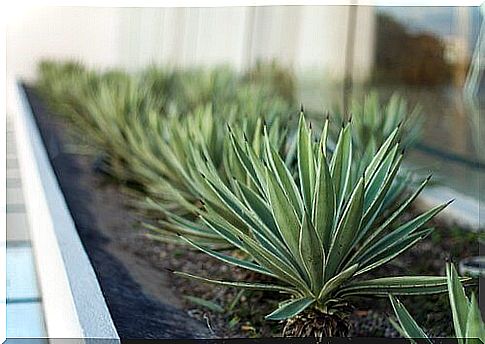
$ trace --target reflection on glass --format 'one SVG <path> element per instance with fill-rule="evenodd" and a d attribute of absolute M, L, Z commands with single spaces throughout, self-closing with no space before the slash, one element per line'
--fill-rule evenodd
<path fill-rule="evenodd" d="M 421 141 L 411 156 L 413 162 L 425 168 L 436 170 L 446 179 L 446 183 L 462 192 L 478 197 L 480 190 L 478 180 L 483 174 L 484 155 L 480 151 L 481 142 L 477 124 L 483 117 L 476 102 L 465 99 L 463 90 L 478 38 L 481 24 L 480 11 L 478 7 L 376 7 L 376 18 L 375 64 L 370 84 L 384 95 L 389 95 L 391 91 L 398 90 L 413 103 L 421 104 L 425 118 L 425 127 Z M 368 90 L 368 86 L 360 89 Z"/>

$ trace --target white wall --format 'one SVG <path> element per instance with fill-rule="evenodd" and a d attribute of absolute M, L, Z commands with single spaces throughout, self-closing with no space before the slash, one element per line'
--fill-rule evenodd
<path fill-rule="evenodd" d="M 120 36 L 119 25 L 120 20 L 119 9 L 114 8 L 51 7 L 31 9 L 19 15 L 7 24 L 6 42 L 7 88 L 7 111 L 13 104 L 13 90 L 15 78 L 21 78 L 29 80 L 34 78 L 38 61 L 44 58 L 67 59 L 78 59 L 90 65 L 104 67 L 120 64 L 120 43 L 124 39 Z"/>
<path fill-rule="evenodd" d="M 34 8 L 21 14 L 7 25 L 7 79 L 10 84 L 18 77 L 32 79 L 35 75 L 36 63 L 43 58 L 54 58 L 59 59 L 74 58 L 97 67 L 120 66 L 129 69 L 136 69 L 152 62 L 182 67 L 196 65 L 230 64 L 240 70 L 248 67 L 256 61 L 277 59 L 280 63 L 294 68 L 297 72 L 318 71 L 324 73 L 331 78 L 343 78 L 349 6 L 268 6 L 263 7 L 176 8 L 125 8 L 57 7 Z M 374 15 L 372 7 L 358 7 L 354 57 L 354 74 L 356 79 L 366 79 L 373 65 Z"/>
<path fill-rule="evenodd" d="M 60 7 L 31 9 L 16 20 L 10 22 L 7 27 L 7 70 L 12 73 L 18 74 L 24 77 L 33 77 L 35 73 L 35 66 L 39 59 L 47 57 L 60 59 L 67 58 L 77 58 L 89 64 L 101 66 L 110 66 L 119 62 L 121 37 L 119 33 L 120 10 L 115 8 Z"/>

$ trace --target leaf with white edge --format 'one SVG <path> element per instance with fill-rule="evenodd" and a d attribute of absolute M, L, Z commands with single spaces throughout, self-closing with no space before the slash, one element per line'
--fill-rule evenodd
<path fill-rule="evenodd" d="M 244 168 L 251 179 L 258 187 L 260 190 L 262 187 L 258 174 L 255 166 L 251 162 L 250 158 L 241 146 L 237 139 L 235 134 L 231 128 L 231 141 L 232 147 L 240 163 Z"/>
<path fill-rule="evenodd" d="M 251 283 L 232 281 L 223 281 L 215 280 L 198 276 L 183 272 L 173 271 L 174 274 L 207 283 L 232 287 L 254 290 L 270 291 L 274 291 L 296 295 L 298 293 L 293 289 L 288 287 L 271 284 L 264 283 Z"/>
<path fill-rule="evenodd" d="M 401 163 L 403 159 L 403 154 L 400 154 L 394 161 L 391 169 L 385 178 L 384 182 L 382 186 L 379 190 L 376 196 L 372 201 L 368 208 L 365 210 L 362 222 L 363 226 L 361 233 L 358 238 L 359 240 L 364 237 L 367 232 L 373 224 L 376 218 L 380 213 L 380 209 L 382 209 L 382 205 L 390 188 L 395 180 L 395 178 L 399 170 Z"/>
<path fill-rule="evenodd" d="M 355 295 L 364 295 L 387 296 L 387 294 L 391 293 L 395 295 L 415 295 L 441 293 L 446 292 L 447 288 L 447 284 L 446 277 L 438 276 L 399 276 L 395 277 L 386 277 L 354 282 L 349 283 L 338 291 L 338 295 L 344 296 Z M 471 280 L 469 278 L 462 278 L 463 282 Z"/>
<path fill-rule="evenodd" d="M 318 295 L 318 300 L 322 300 L 332 293 L 335 290 L 345 284 L 346 281 L 352 277 L 358 268 L 358 264 L 356 264 L 344 270 L 335 276 L 328 280 L 320 291 Z"/>
<path fill-rule="evenodd" d="M 388 152 L 390 148 L 396 141 L 397 135 L 399 131 L 397 127 L 388 137 L 379 149 L 375 156 L 371 162 L 366 169 L 365 174 L 365 178 L 370 181 L 376 171 L 382 162 L 385 156 Z"/>
<path fill-rule="evenodd" d="M 453 317 L 453 322 L 455 330 L 455 334 L 459 342 L 463 342 L 466 333 L 467 325 L 468 308 L 469 302 L 464 289 L 460 282 L 459 277 L 455 268 L 450 262 L 446 266 L 446 271 L 449 297 L 451 309 Z"/>
<path fill-rule="evenodd" d="M 321 152 L 323 153 L 324 157 L 327 157 L 327 145 L 329 129 L 330 122 L 328 114 L 327 117 L 324 123 L 324 124 L 320 138 L 319 147 Z"/>
<path fill-rule="evenodd" d="M 382 250 L 387 248 L 401 238 L 406 237 L 410 235 L 416 231 L 431 219 L 448 205 L 447 203 L 435 207 L 415 218 L 403 224 L 383 237 L 373 245 L 366 249 L 357 259 L 358 262 L 366 261 L 369 257 L 373 256 L 375 252 L 381 252 Z"/>
<path fill-rule="evenodd" d="M 341 131 L 337 143 L 330 165 L 330 170 L 335 188 L 336 198 L 336 208 L 337 214 L 339 214 L 345 197 L 344 197 L 349 183 L 352 157 L 352 144 L 350 124 L 347 124 Z"/>
<path fill-rule="evenodd" d="M 279 308 L 270 314 L 265 317 L 268 320 L 284 320 L 293 317 L 297 315 L 313 304 L 315 302 L 314 298 L 306 297 L 304 298 L 300 298 L 284 303 L 282 307 Z"/>
<path fill-rule="evenodd" d="M 397 153 L 398 145 L 395 145 L 391 151 L 386 155 L 384 160 L 379 168 L 378 168 L 370 181 L 366 182 L 366 192 L 364 204 L 364 208 L 366 211 L 377 197 L 378 192 L 383 186 L 388 176 L 394 161 Z"/>
<path fill-rule="evenodd" d="M 321 240 L 326 251 L 328 252 L 331 244 L 331 236 L 334 223 L 336 202 L 333 184 L 326 158 L 322 156 L 319 163 L 317 171 L 314 200 L 313 198 L 312 220 L 316 231 Z M 321 151 L 320 154 L 324 155 Z"/>
<path fill-rule="evenodd" d="M 283 191 L 271 173 L 267 173 L 267 180 L 270 202 L 272 211 L 282 237 L 283 237 L 288 248 L 295 258 L 299 258 L 299 232 L 301 225 L 300 221 L 296 215 L 294 209 Z"/>
<path fill-rule="evenodd" d="M 261 265 L 276 275 L 284 282 L 295 285 L 304 290 L 306 290 L 306 285 L 304 281 L 302 281 L 297 269 L 291 263 L 284 259 L 284 256 L 276 255 L 263 247 L 250 237 L 238 229 L 233 226 L 222 218 L 218 219 L 218 214 L 207 214 L 203 219 L 214 231 L 226 236 L 233 241 L 236 246 L 248 253 Z M 211 215 L 212 219 L 210 222 L 206 217 Z"/>
<path fill-rule="evenodd" d="M 303 113 L 302 113 L 300 117 L 298 132 L 298 149 L 297 153 L 298 159 L 298 167 L 300 182 L 301 193 L 305 201 L 305 207 L 307 212 L 311 212 L 313 192 L 315 181 L 315 164 L 311 136 L 311 131 L 307 127 Z"/>
<path fill-rule="evenodd" d="M 327 280 L 332 277 L 342 263 L 345 256 L 349 253 L 349 249 L 355 236 L 359 229 L 362 217 L 363 210 L 364 190 L 364 181 L 362 177 L 354 190 L 338 225 L 332 237 L 332 242 L 327 259 L 326 275 L 325 280 Z"/>
<path fill-rule="evenodd" d="M 423 338 L 428 339 L 428 343 L 432 343 L 428 338 L 426 334 L 420 327 L 412 317 L 402 303 L 391 295 L 389 295 L 390 300 L 395 313 L 398 319 L 401 329 L 405 334 L 406 338 Z"/>
<path fill-rule="evenodd" d="M 480 339 L 482 343 L 485 343 L 485 326 L 481 317 L 481 313 L 478 304 L 475 294 L 472 294 L 470 302 L 469 311 L 467 317 L 467 322 L 465 335 L 467 344 L 475 343 L 479 344 L 477 340 L 472 340 L 475 338 Z"/>
<path fill-rule="evenodd" d="M 391 324 L 397 331 L 402 337 L 406 337 L 407 336 L 405 331 L 402 328 L 398 321 L 396 321 L 392 318 L 388 318 L 388 319 Z"/>
<path fill-rule="evenodd" d="M 303 201 L 299 193 L 298 188 L 288 168 L 284 163 L 281 157 L 275 150 L 271 145 L 267 136 L 265 138 L 266 153 L 269 164 L 270 169 L 275 175 L 283 190 L 284 190 L 292 204 L 298 216 L 301 217 L 304 210 Z"/>
<path fill-rule="evenodd" d="M 281 235 L 279 232 L 271 211 L 266 202 L 257 195 L 252 189 L 241 183 L 237 183 L 237 186 L 240 187 L 241 195 L 245 202 L 247 206 L 251 208 L 259 218 L 263 222 L 267 228 L 269 228 L 278 239 L 282 239 Z"/>
<path fill-rule="evenodd" d="M 388 262 L 412 247 L 418 242 L 424 238 L 428 235 L 435 229 L 432 228 L 428 228 L 413 234 L 406 238 L 399 240 L 381 252 L 375 252 L 377 253 L 366 261 L 362 262 L 360 270 L 355 274 L 358 275 L 363 274 Z"/>
<path fill-rule="evenodd" d="M 252 271 L 266 275 L 276 277 L 275 275 L 270 272 L 265 268 L 258 265 L 252 262 L 236 258 L 232 256 L 226 255 L 221 253 L 202 246 L 190 239 L 182 236 L 182 239 L 203 252 L 226 263 Z"/>
<path fill-rule="evenodd" d="M 415 192 L 404 201 L 395 212 L 394 212 L 384 221 L 385 222 L 372 232 L 365 240 L 363 244 L 357 249 L 355 253 L 350 260 L 350 263 L 354 263 L 356 259 L 362 255 L 364 251 L 367 251 L 367 248 L 376 241 L 380 234 L 390 226 L 398 217 L 404 213 L 404 212 L 417 197 L 427 184 L 430 180 L 430 176 L 425 179 Z"/>
<path fill-rule="evenodd" d="M 323 282 L 324 266 L 324 261 L 325 257 L 322 244 L 312 224 L 309 220 L 309 216 L 305 213 L 302 223 L 302 226 L 300 232 L 299 246 L 300 256 L 306 270 L 310 277 L 312 290 L 314 291 L 319 290 Z"/>

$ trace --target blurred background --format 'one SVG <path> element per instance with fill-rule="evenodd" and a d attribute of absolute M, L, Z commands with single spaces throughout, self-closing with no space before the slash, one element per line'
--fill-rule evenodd
<path fill-rule="evenodd" d="M 485 185 L 480 180 L 484 174 L 485 152 L 479 148 L 484 147 L 485 129 L 478 124 L 483 118 L 483 85 L 480 58 L 483 53 L 483 27 L 480 7 L 390 7 L 368 6 L 266 6 L 261 7 L 165 8 L 48 7 L 28 9 L 13 16 L 7 26 L 7 109 L 12 105 L 12 88 L 18 78 L 31 80 L 35 77 L 37 63 L 42 59 L 74 59 L 98 68 L 119 67 L 134 71 L 152 64 L 177 68 L 200 66 L 228 65 L 239 71 L 248 70 L 260 62 L 275 62 L 282 70 L 282 87 L 288 87 L 289 96 L 294 95 L 305 107 L 323 114 L 325 110 L 339 108 L 346 111 L 352 99 L 360 99 L 371 90 L 377 90 L 384 101 L 395 90 L 407 97 L 411 105 L 421 104 L 425 127 L 421 141 L 410 153 L 411 163 L 424 172 L 431 170 L 448 186 L 467 197 L 478 199 L 485 197 Z M 285 83 L 288 75 L 293 82 Z"/>

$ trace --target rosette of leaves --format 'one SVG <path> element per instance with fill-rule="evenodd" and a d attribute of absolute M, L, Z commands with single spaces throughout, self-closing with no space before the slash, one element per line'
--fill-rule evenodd
<path fill-rule="evenodd" d="M 211 106 L 207 106 L 184 118 L 174 117 L 160 124 L 154 117 L 152 125 L 139 126 L 129 145 L 137 149 L 132 156 L 131 166 L 137 166 L 133 173 L 139 178 L 144 178 L 141 184 L 146 185 L 147 199 L 142 207 L 152 212 L 158 223 L 145 225 L 153 230 L 152 237 L 164 241 L 181 241 L 175 234 L 183 232 L 194 240 L 217 244 L 226 243 L 219 235 L 203 224 L 196 224 L 195 218 L 202 205 L 200 201 L 208 191 L 204 181 L 200 178 L 199 167 L 201 161 L 210 161 L 216 172 L 227 186 L 231 188 L 233 178 L 237 177 L 249 187 L 254 187 L 246 172 L 239 164 L 239 160 L 231 148 L 227 128 L 228 124 L 244 128 L 245 136 L 257 155 L 261 154 L 263 145 L 260 137 L 265 123 L 270 141 L 278 151 L 283 152 L 289 149 L 286 124 L 290 112 L 284 101 L 279 104 L 273 97 L 269 103 L 255 96 L 247 98 L 243 106 L 236 104 L 226 105 L 224 115 L 215 113 Z M 191 218 L 195 223 L 189 231 L 185 225 L 187 220 L 179 216 Z M 152 133 L 155 136 L 153 140 L 156 144 L 150 145 Z M 156 127 L 160 128 L 152 132 Z"/>
<path fill-rule="evenodd" d="M 258 156 L 251 142 L 234 129 L 230 137 L 231 149 L 246 177 L 242 178 L 235 174 L 229 187 L 208 157 L 196 159 L 199 183 L 204 189 L 201 193 L 204 206 L 198 213 L 203 224 L 231 245 L 245 253 L 249 259 L 243 259 L 214 250 L 182 233 L 181 238 L 200 250 L 228 264 L 271 277 L 273 282 L 224 281 L 197 276 L 186 272 L 174 272 L 179 275 L 209 283 L 242 288 L 279 292 L 288 295 L 275 311 L 266 317 L 270 320 L 286 320 L 284 335 L 306 335 L 319 337 L 345 335 L 348 329 L 349 297 L 366 296 L 408 295 L 446 292 L 446 277 L 432 276 L 393 276 L 378 278 L 366 278 L 366 273 L 383 265 L 404 252 L 430 233 L 432 229 L 422 227 L 448 204 L 442 204 L 403 222 L 397 221 L 427 184 L 429 177 L 391 213 L 377 224 L 375 220 L 399 169 L 403 158 L 397 141 L 398 129 L 394 130 L 380 147 L 355 186 L 350 184 L 353 165 L 352 125 L 348 123 L 342 128 L 333 155 L 327 150 L 328 120 L 325 124 L 319 141 L 315 142 L 302 114 L 299 125 L 297 143 L 297 172 L 293 175 L 284 162 L 284 157 L 270 141 L 267 128 L 263 128 L 260 140 L 262 148 Z M 180 221 L 179 225 L 189 233 L 197 229 L 199 222 Z"/>
<path fill-rule="evenodd" d="M 451 262 L 446 265 L 446 271 L 447 287 L 456 339 L 459 344 L 479 343 L 478 339 L 485 344 L 485 325 L 481 317 L 481 314 L 477 299 L 474 293 L 468 298 L 455 268 Z M 390 321 L 403 337 L 414 339 L 423 339 L 429 343 L 433 343 L 425 332 L 412 317 L 403 304 L 396 298 L 390 294 L 390 300 L 397 318 L 397 322 L 391 318 Z"/>
<path fill-rule="evenodd" d="M 130 186 L 127 190 L 134 191 L 138 199 L 148 196 L 151 203 L 137 202 L 138 206 L 148 210 L 155 210 L 154 217 L 163 217 L 160 210 L 184 214 L 196 205 L 198 196 L 188 179 L 186 172 L 190 163 L 188 147 L 190 141 L 195 145 L 203 143 L 213 161 L 222 171 L 223 151 L 227 134 L 226 123 L 238 123 L 245 126 L 248 132 L 260 130 L 264 118 L 271 127 L 275 123 L 275 138 L 283 137 L 285 120 L 290 112 L 288 102 L 276 96 L 266 87 L 255 85 L 246 85 L 228 68 L 218 68 L 211 70 L 167 71 L 153 66 L 135 75 L 112 69 L 102 73 L 92 73 L 96 76 L 94 86 L 72 79 L 62 87 L 64 92 L 52 96 L 63 103 L 63 112 L 68 114 L 81 139 L 97 150 L 102 158 L 97 165 L 110 175 Z M 67 68 L 54 64 L 63 74 Z"/>

